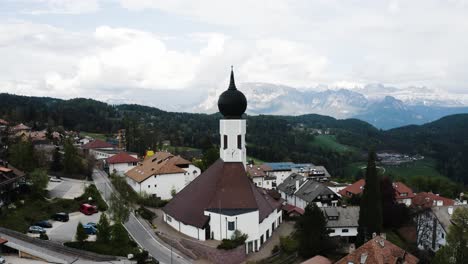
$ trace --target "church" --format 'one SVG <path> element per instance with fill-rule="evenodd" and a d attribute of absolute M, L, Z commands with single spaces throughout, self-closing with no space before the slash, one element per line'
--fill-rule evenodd
<path fill-rule="evenodd" d="M 246 253 L 257 251 L 269 238 L 282 221 L 281 201 L 274 199 L 265 190 L 255 186 L 246 173 L 246 146 L 245 142 L 246 128 L 246 120 L 241 118 L 247 107 L 247 101 L 245 95 L 236 88 L 233 71 L 231 69 L 230 83 L 228 89 L 222 93 L 218 100 L 218 106 L 220 113 L 224 116 L 220 121 L 220 158 L 205 171 L 177 194 L 163 209 L 163 218 L 166 223 L 183 234 L 202 241 L 212 239 L 217 240 L 230 239 L 236 229 L 249 236 L 246 241 Z"/>

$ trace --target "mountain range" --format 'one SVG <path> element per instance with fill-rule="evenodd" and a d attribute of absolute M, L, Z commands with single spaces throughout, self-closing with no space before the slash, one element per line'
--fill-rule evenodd
<path fill-rule="evenodd" d="M 303 90 L 287 86 L 264 83 L 241 83 L 238 88 L 248 97 L 248 106 L 247 113 L 253 115 L 290 115 L 317 114 L 331 116 L 339 119 L 356 118 L 363 120 L 381 129 L 388 129 L 413 124 L 424 124 L 438 119 L 444 116 L 459 113 L 468 113 L 468 96 L 448 94 L 443 91 L 431 89 L 424 87 L 410 87 L 402 89 L 377 84 L 367 85 L 362 88 L 342 89 L 303 89 Z M 221 91 L 211 93 L 200 103 L 188 111 L 211 113 L 217 111 L 217 99 Z"/>

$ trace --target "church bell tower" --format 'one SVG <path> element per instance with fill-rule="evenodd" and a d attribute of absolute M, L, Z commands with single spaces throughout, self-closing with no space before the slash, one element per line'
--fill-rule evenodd
<path fill-rule="evenodd" d="M 224 118 L 220 120 L 220 157 L 225 162 L 242 162 L 246 167 L 246 149 L 245 145 L 246 125 L 246 120 L 241 118 L 247 107 L 247 100 L 243 93 L 237 90 L 234 79 L 234 74 L 231 66 L 231 72 L 229 88 L 220 95 L 218 102 L 218 107 L 221 114 L 223 114 Z"/>

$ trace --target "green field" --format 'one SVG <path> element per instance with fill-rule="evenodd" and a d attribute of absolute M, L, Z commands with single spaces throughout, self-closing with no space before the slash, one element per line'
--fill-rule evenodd
<path fill-rule="evenodd" d="M 103 134 L 98 133 L 84 132 L 80 132 L 80 135 L 83 136 L 87 136 L 92 137 L 92 138 L 101 140 L 106 141 L 107 137 Z"/>
<path fill-rule="evenodd" d="M 417 176 L 436 177 L 445 177 L 436 170 L 435 165 L 435 161 L 429 158 L 424 159 L 409 163 L 405 163 L 397 166 L 384 166 L 378 165 L 378 167 L 382 168 L 381 171 L 386 175 L 391 175 L 396 178 L 409 178 Z M 349 164 L 345 169 L 345 173 L 346 177 L 352 177 L 357 174 L 358 170 L 363 170 L 366 166 L 366 162 L 360 162 L 356 163 Z"/>
<path fill-rule="evenodd" d="M 355 150 L 353 148 L 342 144 L 338 142 L 335 135 L 317 135 L 311 143 L 311 147 L 315 147 L 333 151 L 336 152 L 350 152 Z"/>

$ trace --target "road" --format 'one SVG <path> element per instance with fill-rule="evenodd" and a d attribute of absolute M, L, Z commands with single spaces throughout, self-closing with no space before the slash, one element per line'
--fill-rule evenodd
<path fill-rule="evenodd" d="M 157 238 L 152 229 L 146 222 L 140 220 L 132 213 L 131 213 L 128 221 L 124 225 L 130 234 L 138 244 L 146 250 L 161 263 L 166 264 L 187 264 L 192 262 L 188 259 L 186 259 L 169 248 L 161 242 Z M 101 193 L 104 199 L 108 201 L 111 195 L 114 190 L 110 181 L 105 172 L 96 168 L 93 172 L 93 179 L 97 188 Z"/>

